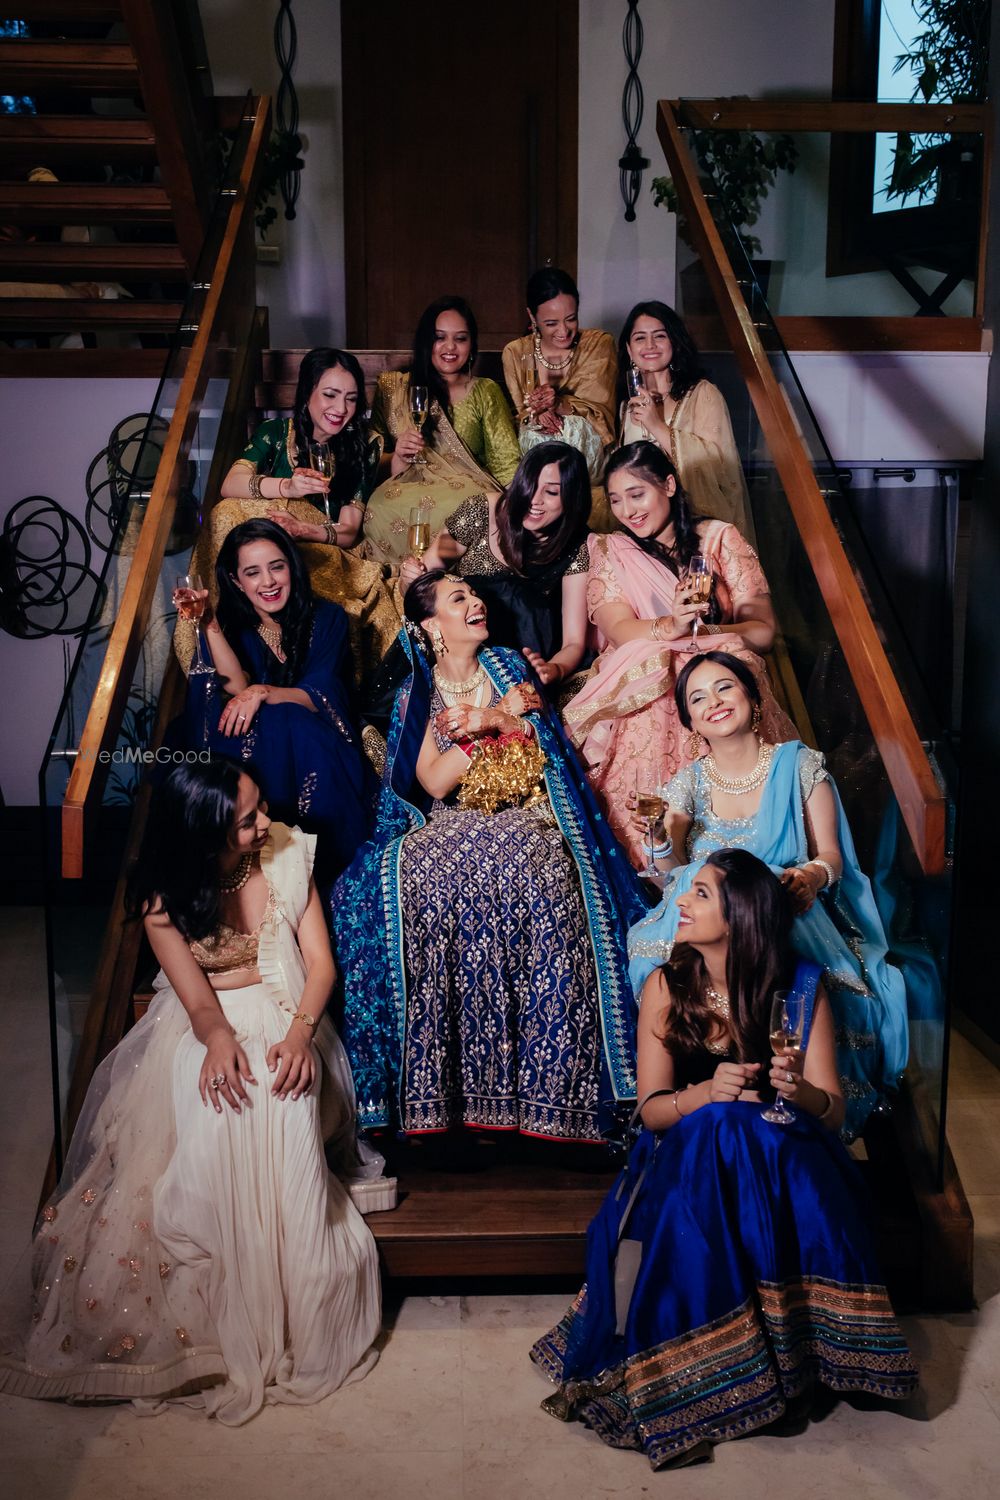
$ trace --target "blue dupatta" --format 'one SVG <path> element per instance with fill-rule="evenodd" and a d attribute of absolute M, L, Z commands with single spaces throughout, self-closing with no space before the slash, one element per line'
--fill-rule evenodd
<path fill-rule="evenodd" d="M 334 887 L 332 923 L 345 992 L 352 999 L 345 1012 L 343 1035 L 352 1062 L 361 1123 L 367 1127 L 388 1126 L 396 1117 L 406 1033 L 407 985 L 404 952 L 400 864 L 406 835 L 425 825 L 428 799 L 416 780 L 416 763 L 429 720 L 433 683 L 428 659 L 413 635 L 406 631 L 399 636 L 410 662 L 411 678 L 395 698 L 374 834 Z M 543 699 L 543 709 L 528 716 L 546 757 L 545 784 L 553 813 L 577 867 L 595 961 L 603 1047 L 601 1099 L 618 1103 L 635 1098 L 635 1013 L 628 976 L 625 930 L 647 909 L 640 882 L 605 821 L 559 721 Z M 500 694 L 534 677 L 522 655 L 507 648 L 485 648 L 478 659 Z"/>
<path fill-rule="evenodd" d="M 900 970 L 887 961 L 887 940 L 868 878 L 860 869 L 851 832 L 834 782 L 830 781 L 837 811 L 837 829 L 844 873 L 831 891 L 823 891 L 808 912 L 795 917 L 791 939 L 796 953 L 822 965 L 837 1026 L 838 1058 L 845 1086 L 849 1133 L 857 1133 L 881 1092 L 897 1088 L 909 1054 L 906 985 Z M 758 812 L 740 827 L 738 843 L 778 873 L 809 858 L 798 759 L 805 748 L 798 740 L 777 745 Z M 637 997 L 650 973 L 668 958 L 677 933 L 677 897 L 691 886 L 708 853 L 707 838 L 699 845 L 698 858 L 669 876 L 661 903 L 629 931 L 630 977 Z"/>

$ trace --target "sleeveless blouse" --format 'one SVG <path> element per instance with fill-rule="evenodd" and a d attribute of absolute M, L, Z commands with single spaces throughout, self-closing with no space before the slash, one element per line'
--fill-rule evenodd
<path fill-rule="evenodd" d="M 268 897 L 260 920 L 251 933 L 244 933 L 221 922 L 203 939 L 190 942 L 189 947 L 200 968 L 206 973 L 222 975 L 239 971 L 257 969 L 260 937 L 264 924 L 274 916 L 275 900 L 273 888 L 268 882 Z"/>

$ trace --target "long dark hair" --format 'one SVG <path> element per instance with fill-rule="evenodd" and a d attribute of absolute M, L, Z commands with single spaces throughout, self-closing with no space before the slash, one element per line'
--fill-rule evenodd
<path fill-rule="evenodd" d="M 693 725 L 687 702 L 687 685 L 693 671 L 707 661 L 715 663 L 735 677 L 746 693 L 752 705 L 759 708 L 762 700 L 759 686 L 750 668 L 742 661 L 723 651 L 708 651 L 695 656 L 686 664 L 675 682 L 674 694 L 679 717 L 684 728 L 690 731 Z"/>
<path fill-rule="evenodd" d="M 202 939 L 217 926 L 220 902 L 220 877 L 219 856 L 227 849 L 234 826 L 241 773 L 258 782 L 253 768 L 215 755 L 207 764 L 178 764 L 153 792 L 146 828 L 139 855 L 126 883 L 125 913 L 132 920 L 142 915 L 145 907 L 162 910 L 187 941 Z"/>
<path fill-rule="evenodd" d="M 474 314 L 466 299 L 456 295 L 445 295 L 431 303 L 421 314 L 414 334 L 412 357 L 409 372 L 410 385 L 426 385 L 431 401 L 436 400 L 444 414 L 448 410 L 450 399 L 447 386 L 432 361 L 432 354 L 437 320 L 443 312 L 454 311 L 465 321 L 470 335 L 470 354 L 466 369 L 471 373 L 478 354 L 478 325 Z M 424 427 L 425 433 L 436 425 L 436 418 L 431 417 Z"/>
<path fill-rule="evenodd" d="M 439 568 L 430 570 L 418 575 L 406 589 L 403 600 L 405 618 L 414 625 L 421 626 L 424 620 L 433 617 L 437 611 L 437 587 L 442 580 L 450 576 L 446 569 Z"/>
<path fill-rule="evenodd" d="M 336 470 L 330 488 L 330 499 L 341 504 L 348 503 L 363 484 L 368 440 L 367 422 L 365 417 L 366 393 L 364 374 L 358 361 L 350 352 L 328 347 L 309 350 L 300 364 L 292 418 L 299 465 L 308 466 L 307 444 L 315 440 L 313 426 L 308 410 L 309 401 L 327 368 L 341 368 L 356 381 L 358 400 L 355 414 L 328 444 L 336 462 Z"/>
<path fill-rule="evenodd" d="M 726 981 L 730 1005 L 730 1025 L 739 1061 L 763 1063 L 770 1054 L 769 1037 L 770 1007 L 774 989 L 786 981 L 791 961 L 789 941 L 792 918 L 791 906 L 784 887 L 768 866 L 744 849 L 721 849 L 709 855 L 704 864 L 721 872 L 720 896 L 723 914 L 729 929 Z M 706 1002 L 707 975 L 702 955 L 690 945 L 679 941 L 662 971 L 671 992 L 671 1005 L 661 1040 L 671 1053 L 688 1054 L 702 1049 L 712 1026 L 713 1013 Z"/>
<path fill-rule="evenodd" d="M 617 402 L 619 406 L 627 397 L 625 372 L 632 361 L 627 347 L 636 322 L 642 315 L 654 318 L 662 323 L 672 345 L 672 356 L 668 367 L 671 378 L 671 397 L 679 402 L 704 376 L 699 353 L 691 335 L 678 313 L 668 305 L 658 300 L 650 300 L 635 304 L 626 318 L 618 342 L 618 379 Z"/>
<path fill-rule="evenodd" d="M 573 298 L 579 308 L 580 294 L 574 279 L 565 271 L 556 267 L 542 267 L 529 276 L 526 287 L 526 305 L 534 318 L 540 305 L 561 295 L 567 295 Z"/>
<path fill-rule="evenodd" d="M 647 482 L 663 487 L 672 477 L 676 486 L 671 499 L 671 515 L 675 538 L 673 547 L 668 547 L 654 538 L 639 537 L 621 522 L 622 530 L 631 537 L 640 549 L 660 562 L 677 576 L 687 567 L 693 555 L 699 552 L 701 544 L 696 522 L 704 518 L 695 516 L 674 465 L 658 446 L 646 439 L 620 447 L 608 459 L 604 479 L 606 491 L 612 475 L 622 469 L 628 470 Z M 706 619 L 710 622 L 717 622 L 721 615 L 713 593 Z"/>
<path fill-rule="evenodd" d="M 311 639 L 315 602 L 308 574 L 299 549 L 281 528 L 266 519 L 252 519 L 239 525 L 228 533 L 219 551 L 216 567 L 218 594 L 217 614 L 220 628 L 247 673 L 254 671 L 242 641 L 242 631 L 257 632 L 259 621 L 256 611 L 236 582 L 240 549 L 246 544 L 262 540 L 271 542 L 280 549 L 289 564 L 290 586 L 288 603 L 273 617 L 282 630 L 282 646 L 286 659 L 284 664 L 266 648 L 264 680 L 277 686 L 292 686 L 301 678 Z"/>
<path fill-rule="evenodd" d="M 496 513 L 500 551 L 511 568 L 518 573 L 545 566 L 577 550 L 586 535 L 591 506 L 591 491 L 586 462 L 578 449 L 558 440 L 536 444 L 522 459 L 509 485 L 498 503 Z M 542 470 L 551 463 L 558 466 L 563 514 L 552 529 L 542 538 L 525 529 L 523 523 L 537 489 Z"/>

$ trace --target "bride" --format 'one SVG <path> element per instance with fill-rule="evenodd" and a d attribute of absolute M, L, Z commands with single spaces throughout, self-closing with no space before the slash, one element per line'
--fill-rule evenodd
<path fill-rule="evenodd" d="M 375 1243 L 343 1186 L 327 1170 L 322 1141 L 329 1141 L 347 1172 L 362 1175 L 355 1157 L 353 1091 L 342 1046 L 324 1011 L 336 976 L 321 906 L 311 875 L 314 838 L 268 819 L 256 782 L 235 763 L 219 758 L 205 765 L 179 765 L 158 791 L 128 899 L 161 965 L 150 1010 L 96 1071 L 76 1129 L 61 1184 L 41 1217 L 30 1260 L 31 1285 L 8 1299 L 0 1347 L 0 1391 L 31 1397 L 155 1401 L 182 1396 L 228 1425 L 242 1424 L 268 1403 L 315 1402 L 369 1369 L 381 1316 Z"/>

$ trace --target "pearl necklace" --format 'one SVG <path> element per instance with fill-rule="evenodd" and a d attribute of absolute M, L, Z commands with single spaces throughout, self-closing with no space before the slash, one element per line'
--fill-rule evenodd
<path fill-rule="evenodd" d="M 280 627 L 271 627 L 262 622 L 258 625 L 258 634 L 265 644 L 279 661 L 284 662 L 286 657 L 282 649 L 282 633 Z"/>
<path fill-rule="evenodd" d="M 535 357 L 542 366 L 551 372 L 560 373 L 564 372 L 571 366 L 577 349 L 575 344 L 566 357 L 562 362 L 551 361 L 542 353 L 540 335 L 536 333 L 533 342 Z"/>
<path fill-rule="evenodd" d="M 716 789 L 725 794 L 735 796 L 743 796 L 761 787 L 767 779 L 775 746 L 761 743 L 757 761 L 752 771 L 744 776 L 733 778 L 727 778 L 719 772 L 713 755 L 706 756 L 703 763 L 710 781 Z"/>
<path fill-rule="evenodd" d="M 222 877 L 219 883 L 221 892 L 228 894 L 241 890 L 247 883 L 252 872 L 253 864 L 253 854 L 249 852 L 242 856 L 232 875 L 228 878 Z"/>

